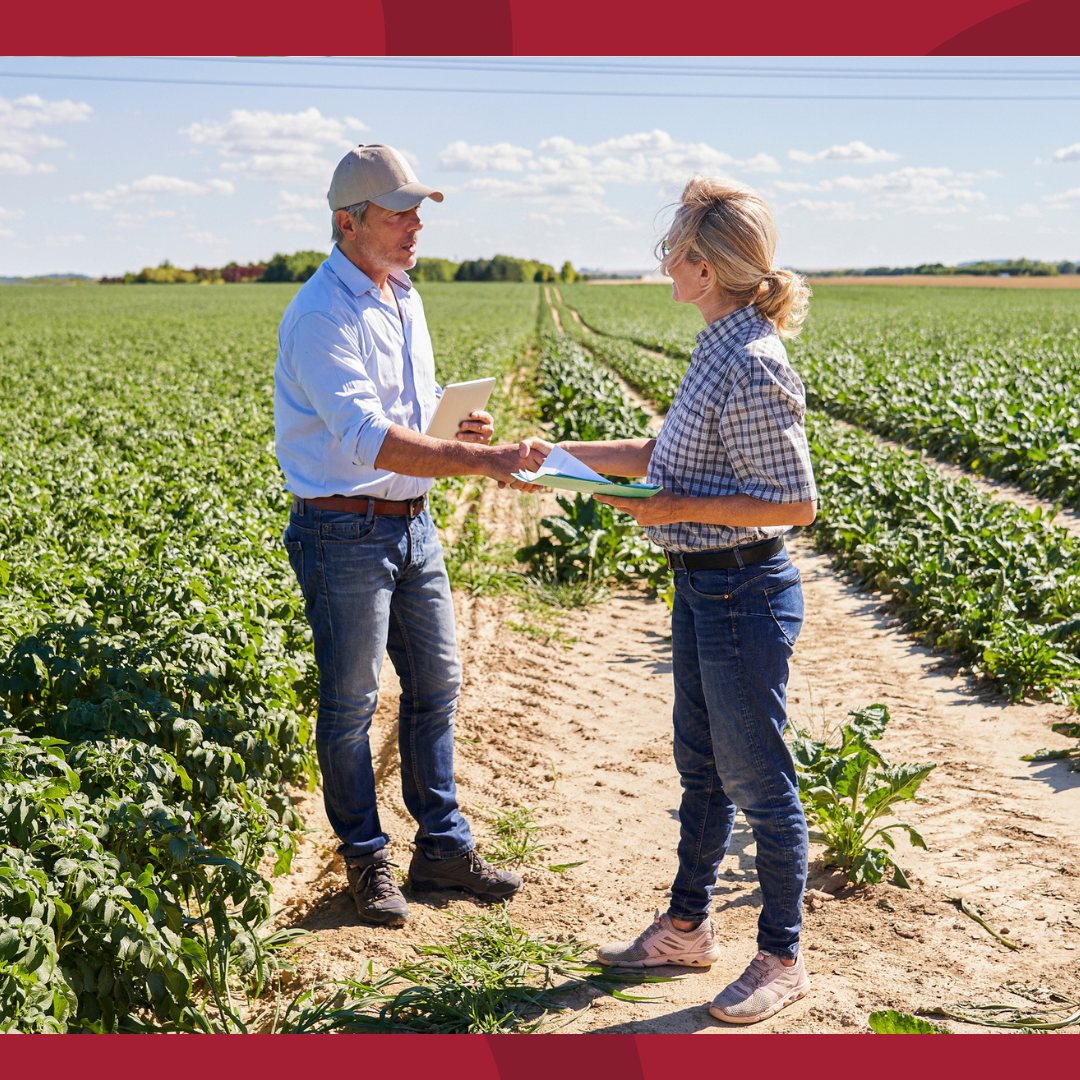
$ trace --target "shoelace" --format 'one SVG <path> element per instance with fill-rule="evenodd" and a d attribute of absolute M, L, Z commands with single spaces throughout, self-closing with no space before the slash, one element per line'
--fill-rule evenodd
<path fill-rule="evenodd" d="M 495 868 L 484 860 L 475 848 L 466 853 L 466 857 L 470 872 L 477 875 L 495 880 L 498 880 Z"/>
<path fill-rule="evenodd" d="M 389 861 L 383 861 L 370 864 L 363 868 L 357 884 L 371 892 L 375 899 L 380 900 L 397 891 L 397 885 L 390 868 L 399 865 Z"/>
<path fill-rule="evenodd" d="M 770 971 L 768 963 L 762 954 L 758 954 L 738 981 L 747 983 L 751 988 L 756 988 L 762 984 L 768 976 Z"/>

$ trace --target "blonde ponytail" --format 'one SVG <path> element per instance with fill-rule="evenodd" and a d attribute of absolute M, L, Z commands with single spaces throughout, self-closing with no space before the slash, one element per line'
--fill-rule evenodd
<path fill-rule="evenodd" d="M 742 305 L 753 303 L 763 317 L 769 320 L 782 338 L 796 336 L 807 313 L 810 289 L 798 274 L 772 266 L 777 240 L 777 228 L 766 203 L 752 190 L 720 179 L 695 176 L 687 183 L 667 236 L 658 248 L 663 272 L 683 258 L 692 263 L 707 261 L 713 269 L 717 288 Z"/>

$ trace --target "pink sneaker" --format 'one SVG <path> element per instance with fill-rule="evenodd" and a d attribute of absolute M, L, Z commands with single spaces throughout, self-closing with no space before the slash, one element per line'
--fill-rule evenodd
<path fill-rule="evenodd" d="M 729 1023 L 753 1023 L 767 1019 L 805 995 L 810 987 L 801 953 L 797 956 L 795 964 L 789 967 L 782 964 L 779 958 L 760 952 L 738 979 L 729 985 L 714 999 L 709 1011 L 714 1017 Z"/>
<path fill-rule="evenodd" d="M 667 913 L 661 916 L 657 910 L 655 921 L 633 941 L 600 946 L 597 951 L 598 960 L 603 965 L 638 968 L 670 964 L 683 966 L 708 967 L 719 958 L 719 950 L 716 944 L 714 926 L 709 918 L 691 931 L 680 931 L 673 926 Z"/>

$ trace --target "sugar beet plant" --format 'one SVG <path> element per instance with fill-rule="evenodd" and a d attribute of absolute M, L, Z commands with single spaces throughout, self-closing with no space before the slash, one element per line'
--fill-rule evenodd
<path fill-rule="evenodd" d="M 1038 511 L 1030 512 L 1008 501 L 994 501 L 965 480 L 952 480 L 910 452 L 885 449 L 867 436 L 818 417 L 808 425 L 820 503 L 811 535 L 865 586 L 891 592 L 897 612 L 926 642 L 960 655 L 1014 698 L 1028 691 L 1080 701 L 1080 540 L 1063 529 L 1049 525 Z"/>
<path fill-rule="evenodd" d="M 792 359 L 805 381 L 811 406 L 958 462 L 988 476 L 1011 481 L 1040 494 L 1074 504 L 1080 497 L 1080 303 L 1074 290 L 1014 290 L 956 289 L 928 290 L 844 286 L 816 288 L 807 333 L 792 346 Z"/>
<path fill-rule="evenodd" d="M 891 871 L 893 883 L 903 888 L 910 888 L 907 878 L 894 856 L 895 847 L 894 832 L 906 833 L 912 845 L 925 849 L 925 840 L 911 824 L 884 820 L 899 802 L 919 801 L 917 791 L 935 764 L 890 764 L 874 743 L 881 738 L 890 716 L 885 705 L 872 705 L 849 713 L 850 721 L 841 728 L 839 745 L 814 740 L 801 732 L 792 739 L 792 749 L 799 777 L 800 795 L 805 806 L 812 841 L 825 844 L 824 865 L 839 867 L 849 881 L 859 885 L 879 882 Z"/>
<path fill-rule="evenodd" d="M 276 325 L 294 286 L 268 286 L 218 291 L 147 286 L 113 290 L 7 290 L 0 345 L 0 551 L 0 1028 L 16 1031 L 71 1031 L 236 1029 L 231 993 L 246 981 L 247 959 L 263 955 L 259 929 L 270 910 L 270 888 L 257 869 L 268 853 L 280 872 L 289 867 L 297 819 L 283 783 L 315 781 L 309 718 L 317 685 L 300 598 L 279 544 L 287 508 L 272 450 L 271 397 Z M 491 313 L 489 352 L 478 319 L 458 350 L 444 348 L 451 379 L 501 360 L 497 374 L 510 369 L 535 320 L 535 297 L 522 294 L 514 305 Z"/>
<path fill-rule="evenodd" d="M 559 495 L 558 500 L 563 515 L 549 515 L 540 520 L 543 532 L 535 544 L 519 549 L 516 557 L 528 563 L 546 580 L 565 583 L 574 581 L 645 580 L 654 586 L 666 574 L 662 557 L 629 515 L 579 494 L 572 499 Z M 648 414 L 629 403 L 622 388 L 572 337 L 562 335 L 544 338 L 538 363 L 537 398 L 542 417 L 554 427 L 548 436 L 554 440 L 585 441 L 648 436 Z"/>

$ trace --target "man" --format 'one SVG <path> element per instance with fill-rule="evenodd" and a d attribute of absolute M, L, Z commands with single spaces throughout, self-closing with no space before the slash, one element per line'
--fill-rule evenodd
<path fill-rule="evenodd" d="M 456 651 L 453 605 L 441 547 L 425 503 L 434 476 L 481 475 L 520 488 L 510 474 L 527 462 L 528 446 L 490 447 L 493 417 L 480 411 L 462 423 L 455 442 L 424 436 L 440 394 L 422 303 L 404 272 L 414 266 L 421 199 L 443 200 L 442 193 L 420 184 L 404 157 L 386 145 L 361 145 L 338 163 L 328 194 L 336 247 L 288 306 L 281 321 L 275 379 L 276 452 L 294 502 L 284 542 L 304 596 L 321 680 L 316 739 L 328 816 L 346 863 L 349 889 L 361 918 L 393 927 L 408 922 L 408 909 L 387 859 L 389 838 L 379 821 L 368 731 L 377 701 L 379 670 L 387 652 L 400 678 L 399 743 L 403 800 L 419 825 L 409 875 L 414 890 L 457 888 L 491 900 L 511 897 L 522 879 L 482 860 L 458 807 L 453 770 L 453 722 L 462 677 Z"/>

